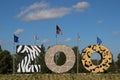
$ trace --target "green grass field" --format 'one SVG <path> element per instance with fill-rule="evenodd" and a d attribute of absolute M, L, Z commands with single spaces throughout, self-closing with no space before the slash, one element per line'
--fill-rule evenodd
<path fill-rule="evenodd" d="M 0 80 L 120 80 L 120 74 L 88 74 L 90 73 L 84 74 L 85 73 L 73 74 L 67 73 L 65 74 L 13 74 L 5 75 L 7 74 L 3 75 L 1 73 L 0 78 Z"/>

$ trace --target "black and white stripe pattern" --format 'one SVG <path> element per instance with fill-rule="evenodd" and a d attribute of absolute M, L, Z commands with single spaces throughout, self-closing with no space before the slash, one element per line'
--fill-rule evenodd
<path fill-rule="evenodd" d="M 19 53 L 23 54 L 26 53 L 28 54 L 23 58 L 25 59 L 21 59 L 23 60 L 16 66 L 18 67 L 17 72 L 19 73 L 32 72 L 41 72 L 41 65 L 39 64 L 32 64 L 31 66 L 31 61 L 34 61 L 38 55 L 39 56 L 40 56 L 41 50 L 41 46 L 37 46 L 25 45 L 18 45 L 16 48 L 16 52 Z"/>

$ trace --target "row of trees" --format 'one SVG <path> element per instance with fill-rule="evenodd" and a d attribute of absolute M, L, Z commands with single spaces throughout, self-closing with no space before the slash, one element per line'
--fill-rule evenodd
<path fill-rule="evenodd" d="M 2 74 L 8 73 L 12 73 L 12 56 L 9 51 L 5 50 L 2 50 L 1 45 L 0 48 L 0 73 L 4 73 Z"/>
<path fill-rule="evenodd" d="M 14 73 L 13 72 L 13 65 L 15 66 L 15 73 L 17 69 L 17 65 L 25 55 L 22 54 L 23 55 L 19 56 L 20 54 L 14 54 L 14 55 L 10 53 L 10 52 L 6 50 L 2 50 L 1 45 L 0 48 L 0 74 Z M 35 60 L 36 62 L 32 62 L 33 64 L 37 62 L 39 64 L 41 65 L 41 73 L 52 73 L 52 71 L 50 71 L 47 67 L 45 63 L 45 56 L 46 50 L 44 46 L 45 45 L 41 45 L 41 53 L 39 57 Z M 117 58 L 119 59 L 116 61 L 113 60 L 113 61 L 110 67 L 106 72 L 116 73 L 120 73 L 120 53 L 119 53 Z M 64 53 L 61 52 L 59 55 L 59 57 L 55 57 L 54 60 L 55 58 L 55 63 L 58 65 L 63 65 L 65 62 L 66 58 L 64 54 Z M 87 73 L 88 71 L 83 67 L 81 59 L 81 55 L 80 54 L 78 55 L 79 57 L 78 59 L 79 63 L 79 67 L 78 65 L 79 69 L 79 72 L 82 73 Z M 77 71 L 77 63 L 76 61 L 75 64 L 71 70 L 67 72 L 72 73 L 76 73 Z M 79 51 L 77 46 L 75 46 L 72 48 L 75 54 L 76 57 L 78 52 L 79 54 Z M 92 60 L 95 65 L 97 62 L 97 60 Z M 15 60 L 14 65 L 13 62 L 13 55 L 14 57 L 14 62 Z M 50 48 L 49 46 L 48 49 Z M 57 64 L 56 62 L 57 59 Z M 77 57 L 76 60 L 77 61 Z"/>

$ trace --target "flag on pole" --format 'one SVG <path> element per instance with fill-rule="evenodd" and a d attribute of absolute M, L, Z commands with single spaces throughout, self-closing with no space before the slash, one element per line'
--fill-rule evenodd
<path fill-rule="evenodd" d="M 62 34 L 62 32 L 58 25 L 56 25 L 56 34 Z"/>
<path fill-rule="evenodd" d="M 97 39 L 97 44 L 99 44 L 99 46 L 102 42 L 102 41 L 98 36 Z"/>
<path fill-rule="evenodd" d="M 16 42 L 16 43 L 20 41 L 18 39 L 20 38 L 14 34 L 14 42 Z"/>

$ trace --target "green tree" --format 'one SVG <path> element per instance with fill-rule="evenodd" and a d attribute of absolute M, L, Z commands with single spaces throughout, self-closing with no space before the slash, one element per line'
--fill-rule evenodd
<path fill-rule="evenodd" d="M 45 58 L 46 50 L 44 45 L 42 43 L 40 50 L 41 48 L 41 52 L 40 55 L 37 59 L 38 62 L 41 66 L 41 73 L 51 73 L 51 72 L 47 67 L 45 62 Z"/>
<path fill-rule="evenodd" d="M 116 63 L 117 63 L 118 68 L 120 68 L 120 54 L 119 52 L 117 59 L 118 59 Z"/>
<path fill-rule="evenodd" d="M 120 72 L 120 52 L 117 57 L 116 66 L 117 64 L 117 72 Z"/>
<path fill-rule="evenodd" d="M 64 53 L 63 52 L 59 52 L 57 53 L 56 53 L 54 57 L 54 61 L 56 64 L 60 66 L 64 64 L 66 60 L 66 57 Z"/>
<path fill-rule="evenodd" d="M 7 73 L 12 72 L 12 56 L 11 56 L 9 51 L 5 50 L 3 51 L 1 51 L 0 54 L 0 73 L 4 73 L 3 74 Z"/>
<path fill-rule="evenodd" d="M 2 50 L 2 48 L 0 44 L 0 53 Z"/>
<path fill-rule="evenodd" d="M 78 64 L 80 61 L 80 54 L 77 46 L 75 46 L 71 49 L 74 51 L 75 57 L 75 63 L 73 67 L 69 72 L 76 73 L 77 71 L 77 52 L 78 54 Z M 80 70 L 80 65 L 78 65 L 78 66 Z"/>
<path fill-rule="evenodd" d="M 75 59 L 75 63 L 72 69 L 71 68 L 72 72 L 75 72 L 76 74 L 77 70 L 77 54 L 79 54 L 78 57 L 78 63 L 80 63 L 80 54 L 77 46 L 74 46 L 72 49 L 74 52 L 76 58 Z M 78 66 L 80 70 L 80 65 L 78 65 Z"/>
<path fill-rule="evenodd" d="M 112 58 L 112 63 L 110 65 L 109 69 L 106 71 L 104 72 L 108 72 L 115 73 L 117 69 L 116 66 L 116 65 L 113 59 Z"/>
<path fill-rule="evenodd" d="M 82 57 L 78 48 L 78 46 L 75 46 L 72 48 L 74 52 L 76 57 L 75 64 L 71 70 L 72 72 L 73 70 L 76 74 L 77 70 L 77 56 L 78 56 L 78 72 L 81 73 L 88 72 L 84 67 L 82 64 Z M 78 55 L 77 55 L 77 54 L 78 54 Z"/>

